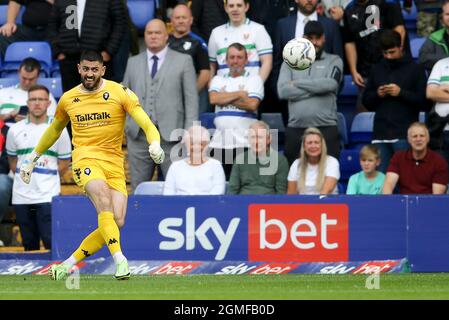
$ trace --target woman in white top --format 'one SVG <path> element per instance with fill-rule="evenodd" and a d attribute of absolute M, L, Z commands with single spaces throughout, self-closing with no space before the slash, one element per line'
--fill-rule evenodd
<path fill-rule="evenodd" d="M 221 163 L 215 159 L 207 157 L 207 152 L 210 139 L 210 134 L 206 128 L 199 126 L 193 126 L 186 131 L 183 138 L 183 142 L 186 147 L 188 157 L 184 159 L 173 162 L 169 168 L 164 185 L 163 195 L 220 195 L 225 193 L 225 175 Z"/>
<path fill-rule="evenodd" d="M 287 194 L 306 194 L 310 195 L 325 194 L 338 194 L 337 182 L 340 177 L 339 164 L 336 158 L 327 155 L 327 149 L 325 141 L 322 134 L 319 129 L 311 127 L 306 130 L 303 136 L 300 154 L 300 158 L 294 161 L 290 168 L 288 179 L 288 187 Z"/>

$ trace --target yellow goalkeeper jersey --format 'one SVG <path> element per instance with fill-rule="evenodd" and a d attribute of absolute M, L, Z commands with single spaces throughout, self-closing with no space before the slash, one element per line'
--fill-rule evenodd
<path fill-rule="evenodd" d="M 85 158 L 89 158 L 105 160 L 122 164 L 124 157 L 122 150 L 122 143 L 126 117 L 126 112 L 130 113 L 136 108 L 141 108 L 137 96 L 129 89 L 115 82 L 103 79 L 102 86 L 95 91 L 87 91 L 80 85 L 64 93 L 59 102 L 56 110 L 55 117 L 62 122 L 71 121 L 72 133 L 72 141 L 74 148 L 72 155 L 72 161 L 75 162 Z"/>

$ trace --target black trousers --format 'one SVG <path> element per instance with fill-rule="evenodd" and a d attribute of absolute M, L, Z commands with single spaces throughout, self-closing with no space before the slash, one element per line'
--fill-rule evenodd
<path fill-rule="evenodd" d="M 19 205 L 13 205 L 16 213 L 16 219 L 19 226 L 25 251 L 34 250 L 39 250 L 40 248 L 39 242 L 41 238 L 46 249 L 51 249 L 51 203 L 39 203 L 41 204 Z"/>
<path fill-rule="evenodd" d="M 286 127 L 285 138 L 285 149 L 284 153 L 290 165 L 298 158 L 301 149 L 301 145 L 302 137 L 304 133 L 307 128 L 298 128 Z M 338 161 L 340 152 L 340 137 L 338 129 L 338 126 L 325 126 L 321 127 L 316 127 L 321 131 L 326 142 L 327 150 L 328 155 L 335 157 Z"/>
<path fill-rule="evenodd" d="M 229 181 L 233 165 L 237 156 L 238 155 L 248 150 L 248 148 L 223 149 L 215 148 L 211 150 L 211 157 L 221 162 L 225 174 L 226 180 L 227 181 Z"/>

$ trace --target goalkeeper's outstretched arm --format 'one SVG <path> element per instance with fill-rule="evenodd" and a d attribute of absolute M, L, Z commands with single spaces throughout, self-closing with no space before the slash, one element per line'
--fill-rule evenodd
<path fill-rule="evenodd" d="M 38 144 L 31 154 L 27 158 L 23 160 L 20 169 L 20 176 L 24 182 L 28 184 L 30 182 L 31 174 L 36 163 L 41 155 L 51 147 L 57 140 L 66 126 L 69 120 L 65 121 L 58 120 L 58 118 L 54 118 L 54 119 L 50 126 L 46 130 L 40 139 Z"/>
<path fill-rule="evenodd" d="M 156 141 L 160 143 L 160 135 L 157 129 L 143 109 L 140 107 L 138 107 L 133 109 L 130 115 L 139 126 L 144 132 L 146 136 L 148 143 L 151 145 L 152 142 Z"/>
<path fill-rule="evenodd" d="M 156 127 L 148 116 L 145 112 L 141 107 L 138 107 L 133 109 L 130 113 L 130 115 L 139 126 L 145 133 L 147 140 L 149 144 L 149 152 L 151 157 L 155 163 L 159 164 L 163 162 L 165 155 L 160 145 L 160 135 Z"/>

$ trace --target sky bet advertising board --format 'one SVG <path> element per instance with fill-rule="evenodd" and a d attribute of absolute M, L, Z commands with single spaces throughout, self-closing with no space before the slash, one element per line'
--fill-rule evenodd
<path fill-rule="evenodd" d="M 406 204 L 403 197 L 386 197 L 381 201 L 375 201 L 374 197 L 317 196 L 144 196 L 129 196 L 126 223 L 121 234 L 122 249 L 129 260 L 228 261 L 260 261 L 284 263 L 333 262 L 399 259 L 406 257 Z M 59 260 L 67 257 L 76 249 L 83 238 L 97 227 L 97 218 L 93 206 L 86 197 L 55 197 L 53 201 L 53 242 L 52 259 Z M 110 256 L 108 251 L 104 248 L 94 258 Z"/>

